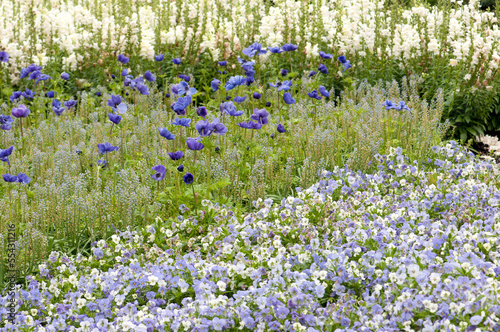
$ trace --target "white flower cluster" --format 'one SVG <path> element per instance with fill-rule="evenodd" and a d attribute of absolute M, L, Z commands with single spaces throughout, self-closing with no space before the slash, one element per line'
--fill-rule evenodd
<path fill-rule="evenodd" d="M 481 137 L 480 136 L 480 141 L 484 144 L 488 145 L 489 146 L 489 150 L 491 153 L 492 151 L 494 155 L 499 156 L 500 154 L 500 142 L 498 138 L 499 137 L 486 135 Z"/>
<path fill-rule="evenodd" d="M 490 77 L 500 61 L 500 56 L 495 46 L 500 38 L 500 33 L 494 13 L 482 12 L 478 10 L 478 1 L 471 1 L 468 5 L 456 6 L 445 12 L 436 8 L 430 10 L 422 6 L 409 9 L 394 17 L 381 0 L 344 0 L 341 5 L 332 1 L 315 1 L 311 4 L 293 0 L 275 0 L 273 6 L 257 0 L 247 1 L 238 0 L 174 1 L 133 1 L 126 4 L 101 0 L 86 2 L 59 0 L 44 1 L 18 0 L 5 0 L 0 3 L 0 13 L 2 17 L 0 48 L 8 52 L 16 67 L 11 68 L 12 79 L 16 80 L 16 71 L 30 63 L 42 64 L 61 61 L 66 69 L 75 70 L 85 63 L 92 63 L 91 56 L 103 58 L 126 52 L 134 53 L 144 59 L 153 60 L 154 53 L 175 49 L 179 53 L 198 55 L 208 50 L 214 61 L 226 59 L 243 48 L 256 41 L 266 46 L 278 46 L 284 43 L 296 43 L 310 57 L 317 56 L 317 50 L 327 47 L 343 52 L 357 53 L 362 56 L 368 53 L 379 55 L 387 54 L 401 60 L 418 58 L 429 55 L 447 55 L 453 64 L 464 63 L 468 65 L 484 67 L 486 79 Z"/>

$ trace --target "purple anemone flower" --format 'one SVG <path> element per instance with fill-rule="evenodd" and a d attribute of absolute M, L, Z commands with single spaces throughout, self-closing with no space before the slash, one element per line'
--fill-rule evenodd
<path fill-rule="evenodd" d="M 16 175 L 6 174 L 4 174 L 3 177 L 4 181 L 7 182 L 11 183 L 19 181 L 18 180 L 18 179 Z"/>
<path fill-rule="evenodd" d="M 220 66 L 227 66 L 227 61 L 219 61 L 218 64 Z"/>
<path fill-rule="evenodd" d="M 14 149 L 14 147 L 12 146 L 6 149 L 0 149 L 0 160 L 5 161 L 5 162 L 9 159 L 5 159 L 11 155 Z"/>
<path fill-rule="evenodd" d="M 218 90 L 219 88 L 219 84 L 220 86 L 221 81 L 217 79 L 215 79 L 211 81 L 211 87 L 214 92 Z"/>
<path fill-rule="evenodd" d="M 188 138 L 186 139 L 186 143 L 189 149 L 192 150 L 201 150 L 205 147 L 204 146 L 200 141 L 199 143 L 200 138 L 198 137 L 196 138 Z"/>
<path fill-rule="evenodd" d="M 328 68 L 325 66 L 327 65 L 321 64 L 318 67 L 318 69 L 321 73 L 326 74 L 330 73 L 328 72 Z"/>
<path fill-rule="evenodd" d="M 193 87 L 189 87 L 188 83 L 184 81 L 182 81 L 178 84 L 176 84 L 172 86 L 172 91 L 175 95 L 180 96 L 185 95 L 183 94 L 189 95 L 193 95 L 197 93 L 197 90 Z"/>
<path fill-rule="evenodd" d="M 164 128 L 160 128 L 159 131 L 160 135 L 168 140 L 173 140 L 175 139 L 175 135 L 171 133 L 168 129 Z"/>
<path fill-rule="evenodd" d="M 108 142 L 107 142 L 103 144 L 98 144 L 99 153 L 102 155 L 111 152 L 116 151 L 120 148 L 117 146 L 113 146 Z"/>
<path fill-rule="evenodd" d="M 243 122 L 236 124 L 240 127 L 246 129 L 253 129 L 255 130 L 260 129 L 262 128 L 262 124 L 251 121 L 247 121 L 249 122 Z"/>
<path fill-rule="evenodd" d="M 283 100 L 284 100 L 286 104 L 290 105 L 291 104 L 295 104 L 295 100 L 291 95 L 290 93 L 286 92 L 285 92 L 283 96 Z"/>
<path fill-rule="evenodd" d="M 60 75 L 61 79 L 68 81 L 66 80 L 69 80 L 70 77 L 68 73 L 64 72 Z"/>
<path fill-rule="evenodd" d="M 127 64 L 129 62 L 129 58 L 122 54 L 119 54 L 118 57 L 118 61 L 119 61 L 123 64 Z"/>
<path fill-rule="evenodd" d="M 125 114 L 127 111 L 128 107 L 126 103 L 123 102 L 116 106 L 118 107 L 114 108 L 112 109 L 120 114 Z"/>
<path fill-rule="evenodd" d="M 333 57 L 333 55 L 331 54 L 326 53 L 322 51 L 319 51 L 319 54 L 321 58 L 328 59 L 332 59 Z"/>
<path fill-rule="evenodd" d="M 225 113 L 231 116 L 240 116 L 245 113 L 243 112 L 245 111 L 237 111 L 236 107 L 232 101 L 228 101 L 230 102 L 225 102 L 220 105 L 220 109 L 221 113 Z"/>
<path fill-rule="evenodd" d="M 185 109 L 190 105 L 191 101 L 191 95 L 187 95 L 186 97 L 180 97 L 177 102 L 171 105 L 172 110 L 177 114 L 180 115 L 185 115 Z"/>
<path fill-rule="evenodd" d="M 11 98 L 9 98 L 11 102 L 13 102 L 18 99 L 21 98 L 21 97 L 23 93 L 20 91 L 14 91 L 10 97 Z"/>
<path fill-rule="evenodd" d="M 57 116 L 61 116 L 62 114 L 66 109 L 63 107 L 53 107 L 53 111 Z"/>
<path fill-rule="evenodd" d="M 18 108 L 13 108 L 11 111 L 11 115 L 17 118 L 24 118 L 28 116 L 30 112 L 30 110 L 24 105 L 22 104 L 17 107 Z"/>
<path fill-rule="evenodd" d="M 5 63 L 9 62 L 9 54 L 7 52 L 3 51 L 1 51 L 0 54 L 0 62 L 5 62 Z"/>
<path fill-rule="evenodd" d="M 122 116 L 114 114 L 115 113 L 109 113 L 108 116 L 110 121 L 117 125 L 119 124 L 122 118 Z"/>
<path fill-rule="evenodd" d="M 159 181 L 163 180 L 165 176 L 166 172 L 166 168 L 162 165 L 157 165 L 153 167 L 152 166 L 152 170 L 156 173 L 151 176 L 153 180 Z"/>
<path fill-rule="evenodd" d="M 164 57 L 164 54 L 159 54 L 154 56 L 155 60 L 156 61 L 158 62 L 163 61 Z"/>
<path fill-rule="evenodd" d="M 103 168 L 104 169 L 105 169 L 107 165 L 107 161 L 103 159 L 97 161 L 97 165 Z"/>
<path fill-rule="evenodd" d="M 242 97 L 236 96 L 235 96 L 233 100 L 237 103 L 239 104 L 243 102 L 244 100 L 245 102 L 246 96 L 246 95 Z"/>
<path fill-rule="evenodd" d="M 51 98 L 56 98 L 54 97 L 58 94 L 54 91 L 49 91 L 45 93 L 46 97 Z"/>
<path fill-rule="evenodd" d="M 328 92 L 324 86 L 320 86 L 318 89 L 318 90 L 320 93 L 322 95 L 327 98 L 330 97 L 330 93 Z"/>
<path fill-rule="evenodd" d="M 244 76 L 231 76 L 225 86 L 225 90 L 231 90 L 236 87 L 245 84 L 246 80 L 246 77 Z"/>
<path fill-rule="evenodd" d="M 137 86 L 137 90 L 143 95 L 150 95 L 150 94 L 149 90 L 147 86 L 143 84 L 138 84 Z"/>
<path fill-rule="evenodd" d="M 58 116 L 62 115 L 62 114 L 65 110 L 65 108 L 63 107 L 61 107 L 61 103 L 58 99 L 54 99 L 52 102 L 52 108 L 55 114 Z"/>
<path fill-rule="evenodd" d="M 202 107 L 198 107 L 196 111 L 198 116 L 203 117 L 201 118 L 206 118 L 207 114 L 208 114 L 207 110 L 205 106 L 200 106 Z"/>
<path fill-rule="evenodd" d="M 117 95 L 111 95 L 110 99 L 106 100 L 108 101 L 107 105 L 111 107 L 115 107 L 121 103 L 122 101 L 122 100 L 121 96 Z"/>
<path fill-rule="evenodd" d="M 395 104 L 391 101 L 389 100 L 387 100 L 381 105 L 385 106 L 386 111 L 387 110 L 391 109 L 395 109 L 396 108 Z"/>
<path fill-rule="evenodd" d="M 312 92 L 307 93 L 309 97 L 314 99 L 321 100 L 322 98 L 323 97 L 319 96 L 317 90 L 313 90 Z"/>
<path fill-rule="evenodd" d="M 144 75 L 144 79 L 146 79 L 148 81 L 152 82 L 156 80 L 155 76 L 149 71 L 146 71 Z"/>
<path fill-rule="evenodd" d="M 253 69 L 253 67 L 255 64 L 255 62 L 253 61 L 243 59 L 238 56 L 238 61 L 241 65 L 241 68 L 246 71 L 249 70 Z"/>
<path fill-rule="evenodd" d="M 194 176 L 190 173 L 186 173 L 183 177 L 183 182 L 188 185 L 193 183 L 194 181 Z"/>
<path fill-rule="evenodd" d="M 202 120 L 198 121 L 195 127 L 201 137 L 206 136 L 210 136 L 212 133 L 214 129 L 214 126 L 207 120 Z"/>
<path fill-rule="evenodd" d="M 22 96 L 27 99 L 33 99 L 36 94 L 36 93 L 32 91 L 27 88 L 25 88 L 25 92 L 22 92 Z"/>
<path fill-rule="evenodd" d="M 64 102 L 64 106 L 69 109 L 70 108 L 74 107 L 76 105 L 77 101 L 75 100 L 69 100 Z"/>
<path fill-rule="evenodd" d="M 268 123 L 268 118 L 269 114 L 266 109 L 260 109 L 255 108 L 253 113 L 250 118 L 258 123 L 262 125 L 264 125 Z"/>
<path fill-rule="evenodd" d="M 18 173 L 17 178 L 17 182 L 27 184 L 29 184 L 31 180 L 32 179 L 25 174 L 23 173 Z"/>
<path fill-rule="evenodd" d="M 286 132 L 286 131 L 283 125 L 282 124 L 278 124 L 277 126 L 277 130 L 279 133 L 283 133 Z"/>
<path fill-rule="evenodd" d="M 341 62 L 344 68 L 342 72 L 343 72 L 348 69 L 352 67 L 349 60 L 348 61 L 344 55 L 342 55 L 338 57 L 339 62 Z"/>
<path fill-rule="evenodd" d="M 293 44 L 288 43 L 284 45 L 283 44 L 282 48 L 284 51 L 289 52 L 294 51 L 298 49 L 298 46 Z"/>
<path fill-rule="evenodd" d="M 404 101 L 400 101 L 400 106 L 399 104 L 398 110 L 408 110 L 409 112 L 410 108 L 407 105 L 406 106 Z"/>
<path fill-rule="evenodd" d="M 386 110 L 393 109 L 400 111 L 403 109 L 408 110 L 410 110 L 407 105 L 406 106 L 404 101 L 400 101 L 400 103 L 398 104 L 393 102 L 389 100 L 387 100 L 381 105 L 385 106 L 385 108 Z"/>
<path fill-rule="evenodd" d="M 42 75 L 41 71 L 35 71 L 31 73 L 30 72 L 29 79 L 32 80 L 37 80 L 40 76 L 41 75 Z"/>
<path fill-rule="evenodd" d="M 190 127 L 191 118 L 175 118 L 172 122 L 173 125 L 183 126 L 186 127 Z"/>
<path fill-rule="evenodd" d="M 187 75 L 182 74 L 181 73 L 178 77 L 184 80 L 184 81 L 189 82 L 191 79 L 191 77 Z"/>
<path fill-rule="evenodd" d="M 290 90 L 293 83 L 292 80 L 288 80 L 283 82 L 278 81 L 277 83 L 273 84 L 274 83 L 270 83 L 268 84 L 272 87 L 277 87 L 278 89 L 278 91 L 286 91 Z"/>
<path fill-rule="evenodd" d="M 35 78 L 41 72 L 42 68 L 42 66 L 37 66 L 33 63 L 27 67 L 22 69 L 20 74 L 20 78 L 22 79 L 27 77 L 31 74 L 35 72 Z"/>
<path fill-rule="evenodd" d="M 51 79 L 52 78 L 48 75 L 44 74 L 40 74 L 37 78 L 35 84 L 37 84 L 41 81 L 46 81 Z"/>
<path fill-rule="evenodd" d="M 9 130 L 12 128 L 12 124 L 13 120 L 10 116 L 2 114 L 0 115 L 0 119 L 1 129 L 4 130 Z"/>
<path fill-rule="evenodd" d="M 181 159 L 184 155 L 185 154 L 181 151 L 176 151 L 178 152 L 168 152 L 169 157 L 174 161 Z"/>
<path fill-rule="evenodd" d="M 213 129 L 213 133 L 221 135 L 224 135 L 228 130 L 228 129 L 223 123 L 222 124 L 218 118 L 215 118 L 212 122 Z"/>
<path fill-rule="evenodd" d="M 272 46 L 274 47 L 268 47 L 268 49 L 271 53 L 278 54 L 284 52 L 281 48 L 282 47 L 276 46 Z"/>
<path fill-rule="evenodd" d="M 181 58 L 175 58 L 171 60 L 173 61 L 172 62 L 176 65 L 180 65 L 181 63 Z"/>
<path fill-rule="evenodd" d="M 251 45 L 247 48 L 242 51 L 242 53 L 250 57 L 252 57 L 256 55 L 259 55 L 267 53 L 267 50 L 263 49 L 262 45 L 256 42 L 257 43 L 255 43 Z"/>

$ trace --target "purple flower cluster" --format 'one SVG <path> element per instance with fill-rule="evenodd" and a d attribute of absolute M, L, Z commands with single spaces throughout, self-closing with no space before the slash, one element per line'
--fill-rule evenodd
<path fill-rule="evenodd" d="M 277 204 L 270 199 L 254 201 L 257 212 L 242 215 L 204 199 L 201 218 L 208 214 L 216 222 L 207 233 L 192 236 L 191 230 L 198 225 L 198 219 L 180 217 L 172 222 L 158 221 L 140 231 L 119 231 L 108 241 L 93 243 L 92 257 L 71 257 L 54 251 L 40 268 L 39 275 L 30 279 L 28 288 L 15 290 L 18 313 L 15 324 L 17 328 L 44 326 L 45 330 L 97 329 L 147 331 L 214 331 L 242 329 L 260 331 L 397 331 L 404 330 L 433 331 L 498 330 L 500 271 L 499 255 L 500 235 L 498 223 L 500 192 L 487 174 L 500 174 L 497 165 L 475 159 L 471 153 L 452 142 L 445 146 L 433 148 L 434 156 L 422 164 L 409 161 L 400 148 L 392 150 L 389 155 L 376 155 L 379 171 L 371 174 L 355 172 L 345 167 L 321 172 L 321 181 L 306 190 L 298 190 L 298 197 L 288 197 Z M 0 316 L 6 318 L 7 295 L 0 298 Z M 165 170 L 160 164 L 153 169 L 158 180 L 164 176 Z M 180 249 L 186 240 L 194 250 L 189 253 Z M 182 179 L 192 184 L 192 175 L 188 173 Z"/>

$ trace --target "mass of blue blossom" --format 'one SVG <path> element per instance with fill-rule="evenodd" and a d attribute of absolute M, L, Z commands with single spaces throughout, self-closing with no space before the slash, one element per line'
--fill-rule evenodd
<path fill-rule="evenodd" d="M 498 221 L 500 193 L 496 185 L 499 174 L 496 164 L 478 160 L 472 153 L 452 142 L 442 147 L 433 147 L 433 157 L 421 164 L 409 161 L 399 147 L 387 155 L 376 155 L 378 170 L 370 175 L 340 167 L 320 174 L 323 180 L 275 204 L 269 199 L 255 201 L 256 212 L 238 214 L 224 206 L 204 199 L 199 216 L 179 216 L 175 222 L 167 223 L 159 219 L 142 231 L 120 230 L 107 241 L 94 242 L 91 257 L 53 252 L 47 262 L 39 265 L 39 275 L 30 279 L 28 288 L 15 290 L 19 312 L 14 327 L 7 322 L 2 330 L 33 328 L 38 331 L 345 331 L 497 331 L 499 327 L 500 302 L 499 225 Z M 216 221 L 206 232 L 198 231 L 198 226 L 208 220 Z M 7 296 L 0 297 L 0 315 L 6 315 Z M 187 249 L 182 246 L 183 239 L 189 239 Z M 185 176 L 184 181 L 189 184 L 193 177 Z M 163 169 L 156 169 L 160 178 Z"/>

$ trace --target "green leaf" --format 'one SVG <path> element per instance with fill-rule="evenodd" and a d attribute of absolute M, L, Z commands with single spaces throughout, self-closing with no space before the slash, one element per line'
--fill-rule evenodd
<path fill-rule="evenodd" d="M 466 130 L 471 134 L 475 136 L 477 135 L 477 133 L 473 128 L 467 127 Z"/>
<path fill-rule="evenodd" d="M 460 130 L 460 138 L 462 142 L 465 142 L 467 139 L 467 133 L 464 129 L 463 131 L 463 128 L 458 129 Z"/>

